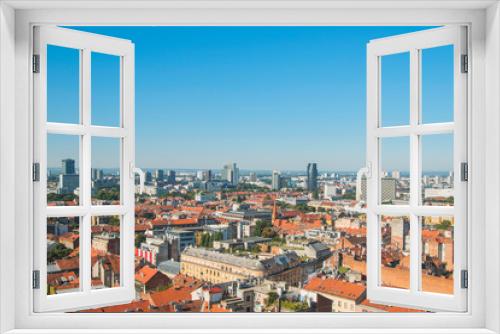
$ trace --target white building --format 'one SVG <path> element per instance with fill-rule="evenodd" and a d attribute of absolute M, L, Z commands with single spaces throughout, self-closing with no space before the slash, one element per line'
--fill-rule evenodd
<path fill-rule="evenodd" d="M 239 168 L 238 168 L 236 163 L 230 163 L 226 165 L 224 165 L 222 172 L 222 178 L 227 181 L 234 186 L 236 186 L 239 182 Z"/>
<path fill-rule="evenodd" d="M 279 190 L 280 190 L 280 172 L 275 170 L 274 170 L 272 174 L 272 190 L 276 191 Z"/>
<path fill-rule="evenodd" d="M 358 171 L 356 181 L 356 201 L 361 201 L 366 202 L 367 198 L 367 185 L 366 170 L 367 169 L 363 168 Z"/>
<path fill-rule="evenodd" d="M 324 190 L 323 197 L 326 199 L 330 199 L 338 194 L 338 187 L 333 183 L 325 183 L 324 186 Z"/>

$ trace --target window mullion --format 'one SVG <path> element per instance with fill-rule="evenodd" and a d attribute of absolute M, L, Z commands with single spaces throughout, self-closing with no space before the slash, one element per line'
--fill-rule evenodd
<path fill-rule="evenodd" d="M 410 52 L 410 126 L 411 130 L 410 139 L 410 212 L 410 289 L 412 293 L 418 292 L 419 286 L 420 259 L 419 248 L 420 230 L 418 225 L 419 217 L 414 213 L 414 209 L 419 205 L 420 191 L 420 145 L 417 130 L 420 118 L 420 62 L 418 49 L 412 49 Z"/>
<path fill-rule="evenodd" d="M 80 172 L 81 178 L 81 192 L 82 204 L 85 212 L 82 221 L 80 251 L 81 272 L 80 276 L 82 277 L 81 284 L 84 292 L 90 292 L 91 288 L 91 218 L 90 214 L 91 198 L 91 136 L 89 132 L 91 113 L 91 54 L 89 49 L 83 49 L 82 55 L 81 76 L 81 92 L 82 124 L 85 130 L 82 140 L 82 154 L 81 161 L 82 171 Z"/>

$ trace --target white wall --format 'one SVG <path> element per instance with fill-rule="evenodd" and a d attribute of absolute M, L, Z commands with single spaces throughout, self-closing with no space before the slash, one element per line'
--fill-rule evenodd
<path fill-rule="evenodd" d="M 14 167 L 15 160 L 14 153 L 14 82 L 9 82 L 10 78 L 14 77 L 14 21 L 15 17 L 13 9 L 0 2 L 0 127 L 0 250 L 0 254 L 12 254 L 14 247 L 13 228 L 14 220 L 14 195 L 13 190 L 15 186 Z M 5 260 L 0 262 L 0 272 L 2 272 L 2 279 L 0 283 L 0 332 L 14 328 L 13 302 L 14 298 L 14 272 L 13 268 L 14 256 L 5 257 L 1 256 Z"/>
<path fill-rule="evenodd" d="M 494 224 L 488 224 L 488 230 L 486 234 L 486 254 L 495 254 L 485 266 L 486 274 L 486 284 L 489 288 L 486 294 L 486 310 L 498 310 L 500 306 L 500 290 L 497 283 L 500 273 L 499 269 L 500 255 L 499 243 L 500 237 L 500 176 L 500 119 L 499 115 L 500 109 L 500 6 L 496 4 L 490 7 L 487 12 L 486 29 L 486 56 L 485 60 L 486 70 L 486 121 L 486 144 L 485 151 L 487 162 L 485 166 L 485 173 L 487 180 L 485 188 L 486 196 L 485 202 L 486 206 L 485 215 L 486 222 L 494 222 Z M 496 332 L 500 332 L 500 315 L 486 312 L 486 327 Z M 494 257 L 498 261 L 495 266 L 491 262 Z"/>

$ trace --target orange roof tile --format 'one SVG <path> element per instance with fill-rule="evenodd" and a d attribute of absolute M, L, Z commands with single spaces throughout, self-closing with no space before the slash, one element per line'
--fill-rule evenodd
<path fill-rule="evenodd" d="M 78 270 L 79 268 L 79 259 L 78 257 L 74 257 L 72 258 L 62 259 L 56 260 L 56 264 L 59 268 L 59 269 L 63 271 Z"/>
<path fill-rule="evenodd" d="M 179 302 L 192 300 L 191 293 L 194 289 L 187 287 L 180 288 L 172 287 L 163 291 L 151 293 L 150 296 L 152 305 L 159 307 L 166 305 L 172 302 Z"/>
<path fill-rule="evenodd" d="M 426 312 L 422 310 L 421 310 L 403 307 L 393 306 L 374 303 L 370 301 L 367 298 L 360 303 L 363 305 L 374 308 L 379 309 L 383 311 L 390 312 L 396 312 L 400 313 L 413 312 Z"/>
<path fill-rule="evenodd" d="M 98 312 L 111 313 L 137 312 L 149 312 L 149 301 L 145 300 L 140 300 L 138 301 L 133 301 L 127 304 L 123 304 L 92 309 L 84 310 L 79 312 L 88 313 L 94 313 Z"/>
<path fill-rule="evenodd" d="M 306 290 L 332 295 L 352 300 L 356 300 L 364 294 L 366 290 L 364 286 L 335 279 L 331 278 L 327 278 L 315 277 L 308 282 L 304 288 Z"/>
<path fill-rule="evenodd" d="M 143 284 L 147 284 L 158 272 L 158 270 L 147 266 L 145 266 L 139 270 L 135 275 L 135 280 Z"/>

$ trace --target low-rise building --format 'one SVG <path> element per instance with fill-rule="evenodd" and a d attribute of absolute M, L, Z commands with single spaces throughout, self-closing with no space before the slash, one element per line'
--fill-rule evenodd
<path fill-rule="evenodd" d="M 182 274 L 204 280 L 213 283 L 221 283 L 252 278 L 263 278 L 267 277 L 273 280 L 280 280 L 290 282 L 290 284 L 298 284 L 302 278 L 302 268 L 300 265 L 300 261 L 296 253 L 290 252 L 268 258 L 263 260 L 232 255 L 200 248 L 187 248 L 181 255 L 181 272 Z"/>
<path fill-rule="evenodd" d="M 142 267 L 135 275 L 135 281 L 136 291 L 140 291 L 144 293 L 164 287 L 168 286 L 170 284 L 171 280 L 165 275 L 158 270 L 147 266 Z"/>
<path fill-rule="evenodd" d="M 366 287 L 360 284 L 356 284 L 347 282 L 332 278 L 318 277 L 314 277 L 304 286 L 304 290 L 314 293 L 312 299 L 316 298 L 316 311 L 321 312 L 356 312 L 356 306 L 366 299 Z"/>

